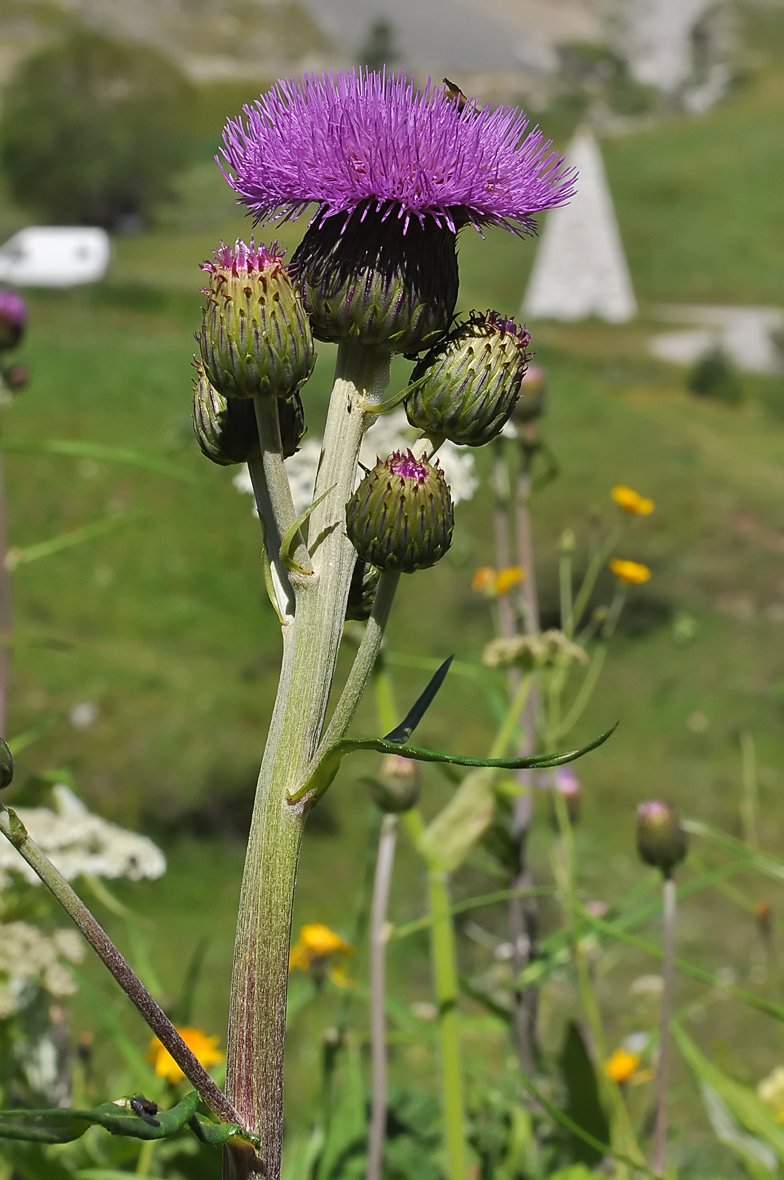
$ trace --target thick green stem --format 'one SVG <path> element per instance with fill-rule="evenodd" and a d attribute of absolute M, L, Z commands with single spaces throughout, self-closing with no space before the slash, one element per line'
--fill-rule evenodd
<path fill-rule="evenodd" d="M 301 566 L 306 555 L 314 573 L 291 578 L 297 598 L 294 624 L 284 629 L 283 665 L 259 777 L 241 891 L 230 1001 L 227 1090 L 245 1124 L 261 1137 L 260 1163 L 234 1157 L 226 1162 L 238 1177 L 250 1174 L 255 1165 L 268 1180 L 279 1180 L 283 1125 L 283 1060 L 290 933 L 296 875 L 307 804 L 292 805 L 288 800 L 300 781 L 319 744 L 341 639 L 350 580 L 356 556 L 344 528 L 345 506 L 354 486 L 360 442 L 369 417 L 366 407 L 381 401 L 389 372 L 389 356 L 356 344 L 340 345 L 335 381 L 327 419 L 316 497 L 331 490 L 310 516 L 309 555 L 303 544 L 293 556 Z M 279 533 L 293 522 L 275 458 L 264 449 L 264 468 Z M 267 431 L 272 451 L 277 444 L 271 417 L 258 414 L 263 442 Z"/>
<path fill-rule="evenodd" d="M 396 814 L 387 814 L 383 818 L 378 847 L 372 906 L 370 932 L 370 1024 L 371 1046 L 371 1112 L 366 1180 L 381 1180 L 387 1115 L 386 981 L 387 912 L 399 821 Z"/>
<path fill-rule="evenodd" d="M 457 1004 L 458 996 L 458 980 L 454 934 L 446 873 L 430 871 L 428 875 L 429 904 L 431 920 L 431 948 L 436 996 L 439 1014 L 444 1122 L 444 1132 L 447 1155 L 448 1180 L 466 1180 L 467 1170 L 462 1085 L 462 1072 Z"/>

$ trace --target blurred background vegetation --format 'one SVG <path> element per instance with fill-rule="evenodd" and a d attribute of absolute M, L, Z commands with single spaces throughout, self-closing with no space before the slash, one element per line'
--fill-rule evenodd
<path fill-rule="evenodd" d="M 91 809 L 153 835 L 166 849 L 170 868 L 163 880 L 127 887 L 127 901 L 152 919 L 145 951 L 165 997 L 179 994 L 191 949 L 207 940 L 194 1017 L 209 1032 L 223 1031 L 244 837 L 279 661 L 277 626 L 262 589 L 257 526 L 227 472 L 209 466 L 197 452 L 190 426 L 190 364 L 200 304 L 198 263 L 219 243 L 251 232 L 213 160 L 224 120 L 259 93 L 260 78 L 187 78 L 169 54 L 78 28 L 56 6 L 5 0 L 0 28 L 28 28 L 32 8 L 46 33 L 6 81 L 0 122 L 0 240 L 35 217 L 115 229 L 113 264 L 102 284 L 68 291 L 29 291 L 30 324 L 21 356 L 32 372 L 30 387 L 2 412 L 5 439 L 78 439 L 144 451 L 177 464 L 182 480 L 96 461 L 9 451 L 6 461 L 12 546 L 25 547 L 105 515 L 126 514 L 127 523 L 106 536 L 16 571 L 10 734 L 37 733 L 21 757 L 9 801 L 28 805 L 42 797 L 44 773 L 66 767 Z M 742 10 L 744 56 L 724 101 L 698 117 L 661 110 L 610 50 L 566 49 L 558 83 L 536 116 L 560 145 L 598 101 L 639 122 L 603 139 L 604 157 L 642 315 L 630 326 L 538 324 L 533 344 L 550 377 L 550 400 L 544 430 L 561 472 L 533 505 L 545 618 L 557 610 L 557 539 L 567 526 L 583 536 L 593 518 L 610 519 L 609 487 L 622 481 L 655 498 L 657 510 L 626 555 L 648 563 L 655 576 L 635 592 L 598 691 L 575 736 L 582 741 L 621 718 L 612 741 L 580 766 L 585 801 L 577 837 L 582 896 L 610 901 L 631 889 L 644 874 L 633 853 L 633 807 L 644 798 L 663 795 L 694 815 L 739 833 L 740 733 L 751 732 L 757 744 L 764 844 L 777 851 L 784 838 L 780 796 L 784 778 L 784 525 L 784 379 L 732 374 L 733 397 L 694 397 L 681 371 L 651 359 L 646 350 L 655 302 L 783 304 L 784 12 L 772 6 Z M 455 547 L 438 568 L 405 580 L 390 631 L 391 666 L 401 701 L 412 699 L 427 678 L 417 658 L 449 655 L 476 665 L 491 631 L 485 602 L 469 588 L 474 568 L 493 561 L 487 525 L 490 497 L 486 479 L 476 499 L 458 508 Z M 302 862 L 296 921 L 322 921 L 351 936 L 375 818 L 360 779 L 372 764 L 356 759 L 311 817 Z M 191 55 L 242 45 L 247 59 L 297 61 L 326 52 L 326 37 L 297 5 L 270 5 L 266 30 L 221 27 L 219 6 L 193 4 Z M 701 895 L 686 906 L 680 933 L 682 953 L 712 971 L 728 968 L 747 986 L 761 960 L 754 914 L 723 897 Z M 493 306 L 514 315 L 519 307 L 536 245 L 491 230 L 484 242 L 467 230 L 461 240 L 461 310 Z M 694 1007 L 694 1032 L 731 1074 L 752 1085 L 781 1061 L 781 1047 L 757 1013 L 720 1004 Z M 454 675 L 421 728 L 422 744 L 481 752 L 493 727 L 470 681 Z M 92 961 L 75 1004 L 74 1031 L 93 1030 L 98 1064 L 120 1090 L 124 1066 L 113 1059 L 107 1021 L 118 1013 L 138 1045 L 148 1035 Z M 689 1176 L 736 1175 L 713 1144 L 692 1083 L 682 1066 L 672 1094 L 680 1156 Z M 292 1029 L 288 1107 L 293 1126 L 306 1120 L 322 1028 L 337 1018 L 339 999 L 325 994 Z M 633 950 L 609 964 L 598 983 L 615 1042 L 635 1029 L 640 1011 L 628 985 L 651 966 Z M 432 998 L 424 934 L 390 949 L 391 991 L 404 1005 Z M 470 1067 L 502 1071 L 506 1041 L 479 1008 L 465 1022 Z M 393 888 L 393 921 L 416 917 L 422 910 L 422 869 L 404 841 Z M 320 435 L 335 353 L 324 344 L 305 399 L 310 432 Z M 392 1054 L 393 1077 L 432 1088 L 433 1049 L 425 1042 Z M 543 1030 L 548 1046 L 557 1046 L 576 999 L 558 982 L 544 995 Z M 369 28 L 362 59 L 376 65 L 397 53 L 393 25 Z M 532 834 L 536 878 L 549 880 L 550 827 L 544 807 Z M 478 858 L 458 875 L 456 898 L 493 888 Z M 423 809 L 433 812 L 449 795 L 449 786 L 434 772 L 425 776 Z M 467 971 L 487 954 L 464 927 L 459 950 Z M 489 909 L 473 916 L 491 932 L 503 933 L 504 913 Z M 124 927 L 108 912 L 98 911 L 123 945 Z M 784 894 L 770 886 L 764 898 L 781 914 Z M 303 225 L 274 231 L 292 248 Z M 372 702 L 366 703 L 357 729 L 373 730 Z M 96 706 L 86 727 L 74 706 Z M 698 986 L 682 982 L 683 1003 Z"/>

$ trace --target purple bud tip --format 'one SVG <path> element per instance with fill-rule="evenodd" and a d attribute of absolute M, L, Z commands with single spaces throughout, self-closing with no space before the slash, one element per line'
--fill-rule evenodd
<path fill-rule="evenodd" d="M 672 815 L 672 809 L 666 802 L 659 800 L 654 800 L 641 803 L 637 809 L 637 817 L 641 820 L 656 821 L 671 817 Z"/>
<path fill-rule="evenodd" d="M 27 309 L 24 299 L 14 290 L 7 288 L 0 288 L 0 317 L 15 328 L 21 328 L 25 323 L 27 316 Z"/>
<path fill-rule="evenodd" d="M 554 786 L 564 797 L 573 798 L 579 796 L 581 789 L 580 781 L 574 773 L 569 767 L 560 767 L 555 770 L 554 775 Z"/>
<path fill-rule="evenodd" d="M 521 348 L 526 349 L 530 343 L 530 334 L 524 326 L 518 325 L 514 318 L 504 316 L 495 310 L 489 310 L 484 313 L 474 311 L 470 315 L 468 321 L 469 325 L 485 329 L 490 328 L 495 330 L 502 336 L 512 336 Z"/>
<path fill-rule="evenodd" d="M 395 452 L 390 456 L 388 461 L 390 471 L 406 480 L 413 480 L 421 484 L 427 479 L 428 467 L 417 460 L 409 448 L 408 453 Z"/>
<path fill-rule="evenodd" d="M 233 278 L 239 277 L 240 273 L 247 274 L 255 271 L 278 270 L 286 253 L 277 240 L 268 246 L 262 241 L 255 245 L 253 237 L 248 244 L 238 239 L 233 248 L 222 242 L 213 253 L 213 259 L 202 263 L 200 269 L 214 275 L 218 270 L 229 272 Z"/>

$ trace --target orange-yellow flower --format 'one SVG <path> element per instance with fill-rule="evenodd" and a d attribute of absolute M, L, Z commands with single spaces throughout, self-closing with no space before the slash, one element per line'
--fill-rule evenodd
<path fill-rule="evenodd" d="M 323 923 L 303 924 L 297 941 L 291 948 L 289 958 L 289 970 L 295 969 L 307 971 L 316 963 L 335 953 L 349 954 L 354 948 Z"/>
<path fill-rule="evenodd" d="M 495 590 L 498 595 L 503 595 L 508 593 L 511 588 L 522 583 L 526 575 L 524 568 L 518 565 L 514 565 L 502 569 L 497 575 L 495 579 Z"/>
<path fill-rule="evenodd" d="M 484 592 L 489 586 L 494 586 L 496 577 L 496 572 L 493 567 L 487 566 L 482 566 L 476 570 L 472 579 L 472 589 L 477 592 Z"/>
<path fill-rule="evenodd" d="M 203 1030 L 192 1027 L 177 1027 L 177 1031 L 202 1065 L 207 1069 L 223 1061 L 223 1054 L 218 1051 L 219 1036 L 207 1036 Z M 184 1079 L 184 1073 L 157 1037 L 153 1037 L 149 1042 L 147 1058 L 153 1065 L 155 1074 L 174 1084 Z"/>
<path fill-rule="evenodd" d="M 644 564 L 624 559 L 614 558 L 609 561 L 609 566 L 612 572 L 620 582 L 629 585 L 635 585 L 647 582 L 652 577 L 652 571 Z"/>
<path fill-rule="evenodd" d="M 619 1084 L 628 1081 L 637 1070 L 641 1060 L 640 1055 L 621 1048 L 616 1048 L 604 1064 L 606 1075 Z"/>
<path fill-rule="evenodd" d="M 611 490 L 611 497 L 619 507 L 632 514 L 647 515 L 654 511 L 655 502 L 651 499 L 642 496 L 634 490 L 624 485 L 616 485 Z"/>

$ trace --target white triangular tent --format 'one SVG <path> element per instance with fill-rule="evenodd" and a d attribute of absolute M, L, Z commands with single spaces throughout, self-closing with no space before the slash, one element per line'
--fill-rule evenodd
<path fill-rule="evenodd" d="M 572 321 L 594 316 L 616 323 L 626 322 L 635 316 L 637 307 L 598 144 L 590 132 L 579 132 L 567 150 L 567 162 L 578 170 L 577 193 L 569 204 L 551 211 L 548 215 L 523 304 L 523 313 L 528 318 Z"/>

